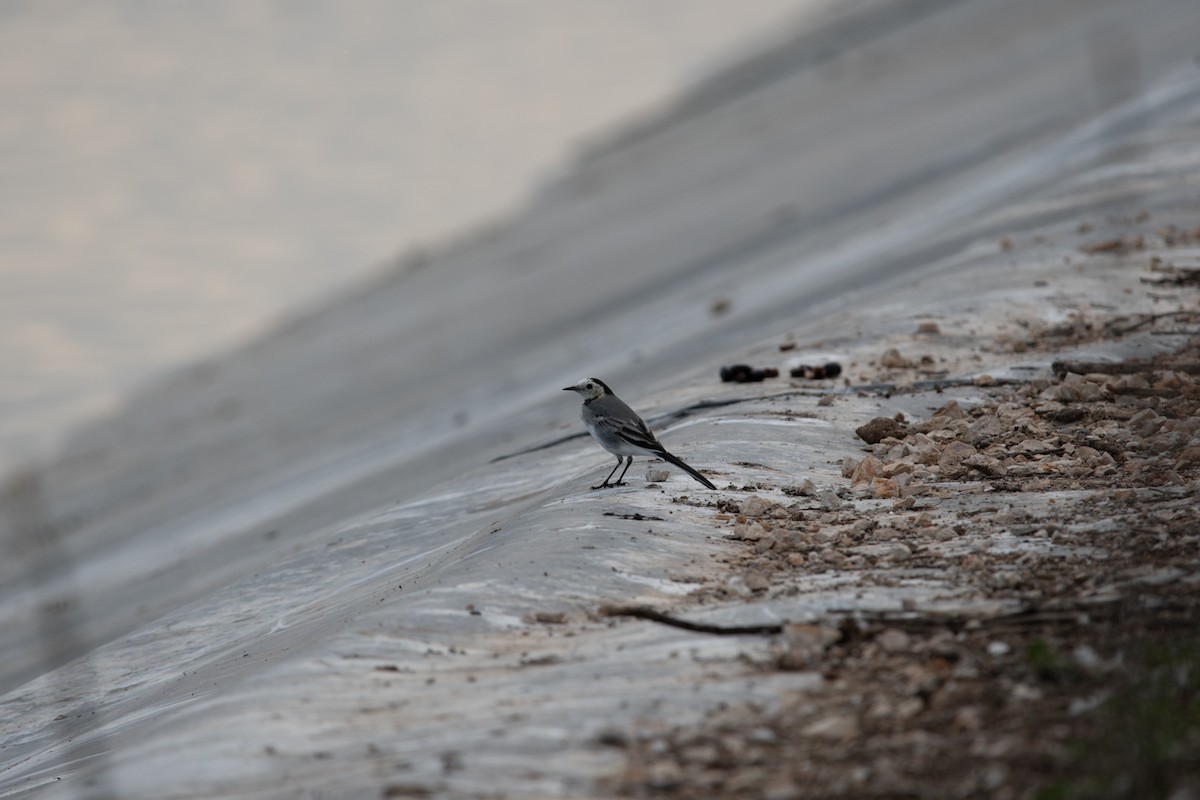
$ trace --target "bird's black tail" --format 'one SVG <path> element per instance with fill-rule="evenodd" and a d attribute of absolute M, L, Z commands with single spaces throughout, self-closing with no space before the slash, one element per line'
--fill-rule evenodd
<path fill-rule="evenodd" d="M 715 490 L 717 487 L 713 484 L 703 475 L 694 469 L 677 457 L 664 450 L 658 451 L 658 455 L 674 465 L 685 471 L 702 484 L 710 489 Z"/>

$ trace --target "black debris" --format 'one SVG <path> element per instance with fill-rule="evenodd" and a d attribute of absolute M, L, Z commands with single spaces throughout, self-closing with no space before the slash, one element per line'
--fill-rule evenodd
<path fill-rule="evenodd" d="M 722 382 L 734 382 L 741 383 L 762 381 L 767 378 L 773 378 L 779 375 L 778 369 L 770 367 L 764 368 L 755 368 L 745 364 L 734 364 L 736 365 L 721 367 L 720 375 Z"/>
<path fill-rule="evenodd" d="M 836 362 L 829 362 L 823 365 L 812 366 L 808 365 L 800 365 L 792 369 L 790 372 L 791 377 L 795 378 L 814 379 L 830 379 L 835 378 L 843 372 L 840 364 Z"/>

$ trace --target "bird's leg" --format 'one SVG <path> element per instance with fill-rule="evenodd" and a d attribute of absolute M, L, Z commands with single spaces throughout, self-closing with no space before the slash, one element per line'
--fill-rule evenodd
<path fill-rule="evenodd" d="M 610 485 L 609 480 L 620 466 L 622 463 L 622 458 L 618 456 L 616 465 L 605 480 L 599 485 L 591 487 L 591 489 L 596 490 L 609 487 Z"/>
<path fill-rule="evenodd" d="M 623 480 L 624 476 L 632 463 L 633 457 L 631 454 L 625 461 L 625 467 L 618 478 L 614 485 L 619 486 L 624 485 Z M 618 457 L 618 464 L 622 460 Z"/>

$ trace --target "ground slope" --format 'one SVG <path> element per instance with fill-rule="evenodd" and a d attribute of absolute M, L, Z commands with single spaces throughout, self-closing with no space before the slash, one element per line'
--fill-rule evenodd
<path fill-rule="evenodd" d="M 964 731 L 1022 702 L 1070 703 L 1030 678 L 1021 639 L 971 633 L 1017 613 L 1055 613 L 1110 590 L 1152 611 L 1189 606 L 1195 578 L 1193 437 L 1189 353 L 1196 298 L 1185 268 L 1196 265 L 1200 78 L 1171 54 L 1181 10 L 1066 3 L 1008 19 L 1012 4 L 929 4 L 816 63 L 804 60 L 714 107 L 680 108 L 680 127 L 651 128 L 595 156 L 510 226 L 295 324 L 291 329 L 134 402 L 126 416 L 86 435 L 67 459 L 9 492 L 17 558 L 5 561 L 0 793 L 60 796 L 544 796 L 711 790 L 789 796 L 827 772 L 826 795 L 989 792 L 1016 797 L 1066 761 L 1026 774 L 1010 764 L 1022 751 L 983 740 L 984 784 L 937 783 L 903 747 L 936 749 L 946 713 Z M 580 437 L 576 403 L 559 390 L 585 370 L 606 379 L 661 431 L 664 442 L 721 487 L 709 493 L 678 474 L 600 494 L 587 491 L 610 459 Z M 1161 39 L 1141 64 L 1148 83 L 1124 101 L 1079 100 L 1071 69 L 1089 75 L 1097 57 L 1072 10 L 1138 41 L 1147 30 Z M 717 367 L 737 360 L 788 367 L 837 359 L 849 384 L 783 379 L 751 385 L 719 385 Z M 1037 630 L 1052 650 L 1105 677 L 1126 639 Z M 781 626 L 779 635 L 706 636 L 605 613 L 636 605 L 709 623 Z M 872 125 L 893 148 L 875 151 L 847 135 L 844 150 L 794 139 L 808 123 L 863 135 Z M 1057 377 L 1053 361 L 1143 359 L 1126 377 Z M 868 454 L 854 430 L 874 418 L 900 415 L 921 429 L 895 429 Z M 875 746 L 865 772 L 845 771 L 829 741 Z M 892 659 L 924 659 L 908 683 L 876 685 Z M 1157 587 L 1149 604 L 1129 587 Z M 893 70 L 865 69 L 890 54 Z M 1033 87 L 1026 69 L 1052 76 Z"/>

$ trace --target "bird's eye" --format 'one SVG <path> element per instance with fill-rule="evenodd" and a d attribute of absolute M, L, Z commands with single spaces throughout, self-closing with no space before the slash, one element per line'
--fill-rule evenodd
<path fill-rule="evenodd" d="M 595 387 L 595 385 L 594 384 L 589 382 L 586 388 L 590 389 L 594 389 Z"/>

